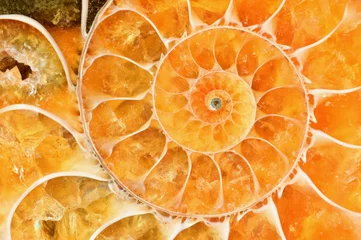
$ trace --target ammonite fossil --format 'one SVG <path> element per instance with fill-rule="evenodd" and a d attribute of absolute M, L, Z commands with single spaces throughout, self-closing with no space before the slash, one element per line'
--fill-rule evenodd
<path fill-rule="evenodd" d="M 357 0 L 271 0 L 116 0 L 100 1 L 60 0 L 14 1 L 0 2 L 0 164 L 0 239 L 115 239 L 268 239 L 338 239 L 361 240 L 361 53 L 361 2 Z"/>

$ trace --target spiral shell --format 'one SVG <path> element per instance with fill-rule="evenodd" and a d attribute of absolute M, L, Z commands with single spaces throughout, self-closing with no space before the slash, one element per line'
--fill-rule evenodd
<path fill-rule="evenodd" d="M 172 239 L 273 239 L 361 239 L 361 184 L 360 163 L 361 135 L 360 131 L 361 57 L 357 52 L 361 47 L 361 3 L 357 0 L 320 1 L 308 0 L 107 0 L 56 0 L 52 1 L 38 0 L 31 7 L 15 1 L 0 5 L 0 18 L 0 161 L 0 239 Z M 29 15 L 35 19 L 12 13 Z"/>
<path fill-rule="evenodd" d="M 297 161 L 304 142 L 307 126 L 307 101 L 304 89 L 294 65 L 283 51 L 265 38 L 248 30 L 231 27 L 212 27 L 200 30 L 179 41 L 170 48 L 144 17 L 132 11 L 115 8 L 111 13 L 105 15 L 90 35 L 84 62 L 81 90 L 85 117 L 89 123 L 89 134 L 100 156 L 107 167 L 122 185 L 143 201 L 170 212 L 197 215 L 211 215 L 241 210 L 260 201 L 277 187 L 289 173 Z M 118 20 L 124 24 L 114 25 Z M 254 156 L 263 156 L 261 161 Z"/>

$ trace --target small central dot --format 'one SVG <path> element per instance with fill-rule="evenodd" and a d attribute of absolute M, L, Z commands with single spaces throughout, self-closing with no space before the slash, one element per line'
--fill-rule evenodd
<path fill-rule="evenodd" d="M 210 106 L 212 110 L 217 110 L 222 107 L 222 100 L 219 98 L 213 98 L 210 103 Z"/>

